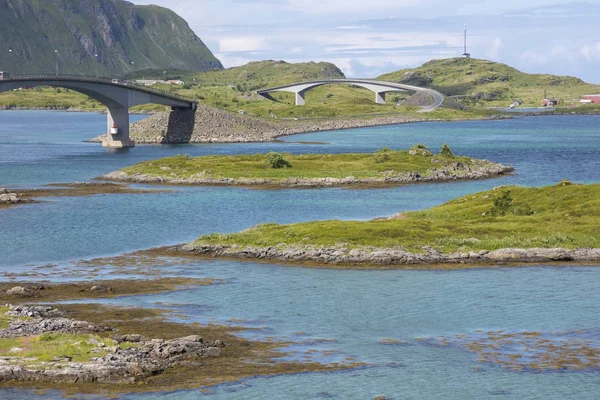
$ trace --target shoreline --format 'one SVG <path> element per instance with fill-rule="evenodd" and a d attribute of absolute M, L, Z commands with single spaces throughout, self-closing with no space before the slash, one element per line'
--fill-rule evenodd
<path fill-rule="evenodd" d="M 46 200 L 37 200 L 37 198 L 56 197 L 81 197 L 97 195 L 122 194 L 142 194 L 165 193 L 169 190 L 163 190 L 132 188 L 125 184 L 112 183 L 108 182 L 75 182 L 73 183 L 53 183 L 44 185 L 38 188 L 28 189 L 14 189 L 0 188 L 0 210 L 30 204 L 36 204 Z"/>
<path fill-rule="evenodd" d="M 324 268 L 389 269 L 431 269 L 436 270 L 480 268 L 520 264 L 547 263 L 565 265 L 577 265 L 583 263 L 600 261 L 600 248 L 592 249 L 536 248 L 525 249 L 513 248 L 474 251 L 445 254 L 437 250 L 429 248 L 426 253 L 413 253 L 394 248 L 360 247 L 356 248 L 336 247 L 285 246 L 277 247 L 240 247 L 224 245 L 212 245 L 189 243 L 187 244 L 159 248 L 152 251 L 175 255 L 185 255 L 210 259 L 225 259 L 267 263 L 275 262 L 295 266 Z"/>
<path fill-rule="evenodd" d="M 170 310 L 135 306 L 126 308 L 94 303 L 88 300 L 158 293 L 222 283 L 215 280 L 184 278 L 161 278 L 152 280 L 130 280 L 126 279 L 54 283 L 0 282 L 0 298 L 7 304 L 0 308 L 0 388 L 58 389 L 67 394 L 111 394 L 158 392 L 186 389 L 204 389 L 225 383 L 251 378 L 311 372 L 326 372 L 347 370 L 363 365 L 350 358 L 340 362 L 321 362 L 316 360 L 288 361 L 286 348 L 296 342 L 290 341 L 266 339 L 253 340 L 241 337 L 238 333 L 262 329 L 231 324 L 203 324 L 170 321 Z M 77 303 L 49 306 L 45 304 L 56 301 L 78 300 Z"/>
<path fill-rule="evenodd" d="M 194 114 L 188 110 L 175 110 L 171 112 L 159 112 L 148 118 L 132 123 L 130 131 L 130 138 L 137 144 L 239 143 L 264 142 L 273 142 L 282 137 L 300 134 L 327 131 L 353 129 L 380 126 L 398 125 L 419 122 L 446 122 L 476 120 L 510 119 L 512 117 L 503 115 L 483 116 L 479 118 L 428 119 L 418 116 L 411 116 L 396 114 L 381 116 L 369 115 L 315 119 L 269 119 L 246 115 L 241 115 L 206 105 L 200 105 Z M 94 143 L 102 142 L 103 134 L 87 141 Z"/>
<path fill-rule="evenodd" d="M 451 171 L 447 168 L 429 170 L 428 175 L 422 176 L 418 173 L 403 173 L 393 176 L 378 178 L 357 178 L 350 176 L 343 178 L 288 178 L 280 180 L 237 178 L 177 178 L 166 176 L 159 176 L 148 174 L 140 174 L 130 175 L 121 171 L 112 172 L 97 178 L 106 181 L 151 184 L 182 185 L 213 186 L 234 186 L 270 189 L 287 188 L 330 188 L 334 187 L 359 188 L 379 188 L 421 183 L 438 183 L 467 180 L 481 180 L 495 178 L 514 172 L 514 167 L 490 162 L 483 160 L 478 160 L 473 166 L 475 170 L 465 169 Z"/>

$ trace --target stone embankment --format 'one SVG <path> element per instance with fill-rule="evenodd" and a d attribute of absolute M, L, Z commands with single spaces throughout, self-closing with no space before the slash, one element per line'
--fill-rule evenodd
<path fill-rule="evenodd" d="M 170 112 L 161 112 L 150 117 L 132 124 L 130 130 L 130 138 L 140 144 L 218 143 L 247 142 L 261 142 L 272 141 L 281 136 L 312 132 L 397 124 L 424 121 L 418 118 L 402 116 L 383 116 L 366 119 L 356 118 L 317 120 L 270 120 L 232 113 L 217 108 L 204 105 L 199 105 L 195 115 L 192 111 L 182 110 L 174 110 Z M 94 142 L 102 142 L 102 136 L 90 140 Z"/>
<path fill-rule="evenodd" d="M 485 160 L 472 159 L 471 165 L 459 162 L 443 168 L 435 168 L 422 175 L 417 172 L 405 173 L 398 173 L 394 171 L 384 172 L 381 177 L 369 178 L 358 178 L 351 176 L 343 178 L 290 178 L 282 180 L 255 179 L 243 178 L 236 179 L 232 178 L 214 178 L 201 173 L 188 178 L 178 178 L 167 173 L 163 176 L 159 176 L 147 174 L 130 174 L 120 171 L 113 172 L 103 176 L 101 179 L 120 182 L 180 184 L 191 185 L 219 185 L 242 186 L 271 186 L 296 188 L 325 187 L 396 185 L 419 183 L 444 182 L 460 180 L 473 180 L 486 179 L 506 174 L 515 171 L 513 167 L 495 163 Z"/>
<path fill-rule="evenodd" d="M 55 384 L 76 383 L 104 383 L 117 384 L 134 383 L 160 373 L 185 361 L 221 356 L 223 341 L 205 342 L 200 336 L 190 336 L 172 340 L 148 339 L 136 334 L 128 335 L 113 335 L 110 341 L 114 346 L 107 346 L 105 340 L 89 338 L 86 344 L 98 347 L 93 349 L 91 353 L 99 353 L 99 357 L 92 357 L 86 362 L 74 362 L 68 357 L 59 357 L 51 361 L 39 361 L 35 357 L 17 356 L 0 356 L 0 381 L 42 382 Z M 0 330 L 0 338 L 14 338 L 29 337 L 49 332 L 60 333 L 92 334 L 113 331 L 111 328 L 65 318 L 64 313 L 50 307 L 32 307 L 7 305 L 9 309 L 7 316 L 14 317 L 8 328 Z M 127 343 L 126 347 L 120 347 L 121 343 Z"/>
<path fill-rule="evenodd" d="M 24 201 L 20 196 L 18 193 L 13 193 L 9 192 L 6 188 L 0 188 L 0 205 L 12 204 L 16 204 L 20 203 Z"/>
<path fill-rule="evenodd" d="M 595 262 L 600 261 L 600 249 L 583 249 L 569 250 L 560 248 L 504 249 L 490 251 L 486 250 L 445 254 L 435 249 L 428 247 L 423 247 L 424 253 L 412 253 L 396 248 L 358 247 L 354 249 L 342 246 L 334 247 L 293 246 L 269 247 L 247 247 L 191 243 L 172 247 L 174 251 L 212 257 L 262 260 L 283 262 L 312 263 L 328 265 L 356 265 L 401 266 L 447 264 L 464 264 L 468 265 L 479 264 L 526 263 L 553 262 Z"/>

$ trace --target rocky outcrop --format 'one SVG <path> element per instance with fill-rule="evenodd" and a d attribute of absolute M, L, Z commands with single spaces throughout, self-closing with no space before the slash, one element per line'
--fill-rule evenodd
<path fill-rule="evenodd" d="M 19 194 L 10 192 L 5 188 L 0 188 L 0 205 L 5 204 L 15 204 L 23 202 Z"/>
<path fill-rule="evenodd" d="M 387 171 L 379 177 L 371 178 L 358 178 L 351 176 L 343 178 L 291 178 L 280 180 L 237 178 L 213 178 L 200 173 L 188 178 L 177 178 L 167 174 L 159 176 L 146 174 L 130 174 L 120 171 L 113 172 L 103 176 L 102 179 L 113 181 L 141 183 L 160 183 L 194 185 L 260 186 L 273 186 L 294 188 L 323 187 L 363 186 L 376 185 L 396 185 L 416 183 L 443 182 L 462 180 L 471 180 L 486 179 L 506 174 L 515 171 L 513 167 L 482 160 L 472 159 L 471 165 L 458 162 L 442 168 L 435 168 L 422 175 L 417 172 L 403 173 L 398 173 L 394 171 Z"/>
<path fill-rule="evenodd" d="M 89 362 L 74 362 L 68 357 L 61 357 L 49 362 L 43 362 L 31 357 L 0 357 L 0 381 L 42 382 L 53 383 L 108 383 L 117 384 L 138 382 L 150 376 L 156 375 L 183 362 L 213 357 L 219 357 L 225 344 L 221 341 L 205 342 L 202 337 L 194 335 L 171 340 L 147 339 L 140 335 L 114 335 L 111 342 L 116 345 L 107 347 L 105 343 L 93 338 L 88 339 L 87 344 L 98 347 L 91 351 L 101 353 L 102 356 L 90 358 Z M 0 330 L 0 337 L 27 337 L 48 332 L 77 333 L 90 333 L 105 332 L 113 329 L 83 322 L 66 319 L 61 311 L 48 307 L 17 307 L 9 305 L 8 315 L 15 317 L 9 328 Z M 125 342 L 131 345 L 123 348 L 118 345 Z"/>
<path fill-rule="evenodd" d="M 172 250 L 206 256 L 228 258 L 250 259 L 289 262 L 299 262 L 342 265 L 375 265 L 388 266 L 436 264 L 487 264 L 510 263 L 553 262 L 577 262 L 600 261 L 600 249 L 583 249 L 569 250 L 560 248 L 504 249 L 492 251 L 485 250 L 445 254 L 429 247 L 423 247 L 424 253 L 414 253 L 405 251 L 399 248 L 360 247 L 352 248 L 342 246 L 330 247 L 297 246 L 253 247 L 217 245 L 209 245 L 198 243 L 191 243 L 186 245 L 174 246 Z"/>
<path fill-rule="evenodd" d="M 105 332 L 112 330 L 108 327 L 100 326 L 83 321 L 77 321 L 66 318 L 64 313 L 50 307 L 37 306 L 33 307 L 21 306 L 10 306 L 10 310 L 7 312 L 7 316 L 18 317 L 11 322 L 9 327 L 4 329 L 0 330 L 0 338 L 12 338 L 38 335 L 49 332 L 58 333 L 68 333 L 87 334 Z"/>

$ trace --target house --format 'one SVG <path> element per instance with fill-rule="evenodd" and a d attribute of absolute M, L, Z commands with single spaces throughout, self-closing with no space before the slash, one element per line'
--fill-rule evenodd
<path fill-rule="evenodd" d="M 157 83 L 157 81 L 155 80 L 136 80 L 136 83 L 140 85 L 147 86 L 151 86 Z"/>
<path fill-rule="evenodd" d="M 585 100 L 589 100 L 589 103 L 596 104 L 600 104 L 600 94 L 596 94 L 594 95 L 586 95 L 584 96 L 584 100 L 582 100 L 582 104 L 584 101 Z M 587 104 L 587 101 L 586 102 Z"/>
<path fill-rule="evenodd" d="M 167 80 L 166 83 L 168 84 L 183 85 L 184 83 L 183 81 L 179 80 Z"/>
<path fill-rule="evenodd" d="M 550 99 L 546 98 L 542 100 L 542 107 L 553 107 L 558 105 L 558 100 L 553 98 Z"/>

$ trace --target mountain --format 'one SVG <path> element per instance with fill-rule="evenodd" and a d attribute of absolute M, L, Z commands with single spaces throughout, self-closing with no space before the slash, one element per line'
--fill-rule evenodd
<path fill-rule="evenodd" d="M 591 91 L 598 91 L 598 86 L 589 84 L 576 77 L 560 76 L 545 74 L 527 74 L 507 65 L 486 60 L 461 58 L 452 58 L 430 61 L 417 68 L 405 69 L 382 75 L 376 79 L 387 81 L 404 83 L 433 88 L 448 96 L 458 96 L 469 100 L 481 102 L 504 102 L 514 100 L 518 100 L 526 104 L 538 104 L 546 96 L 560 98 L 566 102 L 574 100 Z"/>
<path fill-rule="evenodd" d="M 183 19 L 169 9 L 156 6 L 140 6 L 121 0 L 0 0 L 0 70 L 21 73 L 55 73 L 57 64 L 60 74 L 79 74 L 109 76 L 121 76 L 134 70 L 149 69 L 176 69 L 200 71 L 222 69 L 222 65 Z"/>

